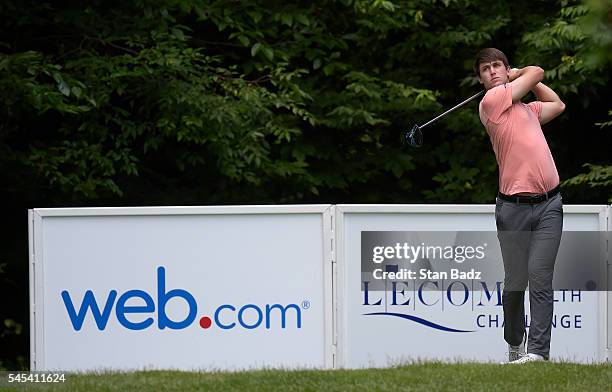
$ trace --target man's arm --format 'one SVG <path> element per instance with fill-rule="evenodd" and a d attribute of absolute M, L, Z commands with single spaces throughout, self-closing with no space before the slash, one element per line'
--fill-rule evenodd
<path fill-rule="evenodd" d="M 528 66 L 520 69 L 512 68 L 508 74 L 512 89 L 512 102 L 515 103 L 520 101 L 522 97 L 526 95 L 529 91 L 534 89 L 536 85 L 542 81 L 544 73 L 542 68 L 535 66 Z"/>
<path fill-rule="evenodd" d="M 553 90 L 541 82 L 536 84 L 532 90 L 536 96 L 538 100 L 542 102 L 542 109 L 540 115 L 540 123 L 544 124 L 552 120 L 561 114 L 565 110 L 565 105 Z"/>

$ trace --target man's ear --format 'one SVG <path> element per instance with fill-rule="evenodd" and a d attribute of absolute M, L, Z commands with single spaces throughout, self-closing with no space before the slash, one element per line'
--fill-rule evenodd
<path fill-rule="evenodd" d="M 482 82 L 480 75 L 477 75 L 477 78 L 480 84 L 483 84 L 483 80 Z"/>

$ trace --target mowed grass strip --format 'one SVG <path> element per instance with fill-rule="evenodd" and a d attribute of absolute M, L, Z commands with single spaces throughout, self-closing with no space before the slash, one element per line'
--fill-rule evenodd
<path fill-rule="evenodd" d="M 426 391 L 566 391 L 612 391 L 612 364 L 583 365 L 566 363 L 535 363 L 522 365 L 466 364 L 423 363 L 384 369 L 342 370 L 323 371 L 319 370 L 268 370 L 237 372 L 191 372 L 169 371 L 145 371 L 125 373 L 68 374 L 66 384 L 43 385 L 39 384 L 27 386 L 23 385 L 18 389 L 33 390 L 84 391 L 229 391 Z"/>

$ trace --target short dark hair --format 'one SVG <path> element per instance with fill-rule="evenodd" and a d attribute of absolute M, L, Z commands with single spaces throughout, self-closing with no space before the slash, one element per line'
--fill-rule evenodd
<path fill-rule="evenodd" d="M 509 63 L 507 57 L 503 52 L 498 49 L 494 48 L 486 48 L 479 51 L 476 57 L 474 64 L 474 70 L 477 76 L 480 76 L 480 71 L 479 67 L 480 63 L 486 62 L 487 63 L 499 60 L 502 61 L 507 68 L 509 67 Z"/>

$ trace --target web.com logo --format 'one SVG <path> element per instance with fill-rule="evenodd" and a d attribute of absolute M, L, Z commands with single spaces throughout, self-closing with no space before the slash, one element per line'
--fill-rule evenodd
<path fill-rule="evenodd" d="M 198 305 L 193 295 L 186 290 L 177 288 L 169 290 L 166 289 L 165 268 L 160 266 L 157 270 L 157 283 L 156 302 L 152 295 L 142 290 L 135 289 L 126 291 L 119 296 L 117 290 L 110 290 L 105 300 L 99 300 L 91 290 L 86 291 L 77 312 L 74 300 L 66 289 L 60 293 L 74 331 L 80 331 L 90 312 L 99 331 L 104 331 L 113 312 L 119 324 L 129 330 L 144 330 L 156 324 L 157 328 L 161 330 L 166 328 L 176 330 L 185 329 L 193 324 L 198 313 Z M 229 304 L 223 304 L 215 308 L 211 317 L 205 315 L 200 317 L 199 326 L 205 330 L 214 326 L 224 330 L 230 330 L 236 328 L 253 329 L 260 328 L 271 329 L 279 326 L 285 330 L 289 322 L 299 330 L 302 326 L 302 310 L 310 307 L 310 301 L 302 301 L 302 308 L 296 304 L 267 304 L 263 305 L 247 304 L 236 306 Z M 175 301 L 183 301 L 187 306 L 188 311 L 183 320 L 173 320 L 166 314 L 166 306 L 170 300 Z M 134 298 L 139 302 L 138 306 L 134 305 Z M 132 305 L 127 304 L 131 299 Z"/>

